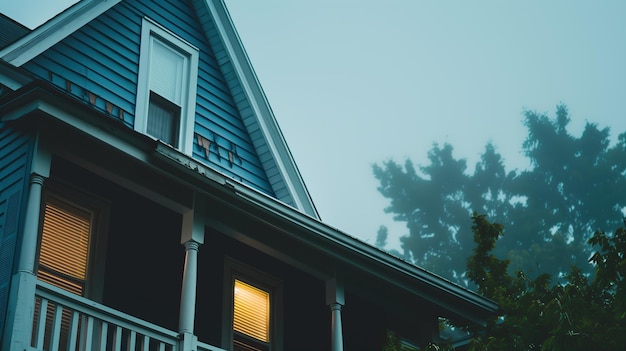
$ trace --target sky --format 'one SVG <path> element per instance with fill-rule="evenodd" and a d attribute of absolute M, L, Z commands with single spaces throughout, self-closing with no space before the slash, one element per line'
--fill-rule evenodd
<path fill-rule="evenodd" d="M 377 190 L 371 166 L 391 159 L 402 164 L 407 158 L 419 165 L 427 165 L 427 153 L 435 143 L 451 143 L 455 157 L 467 159 L 470 173 L 488 142 L 492 142 L 503 157 L 508 170 L 525 168 L 529 165 L 520 150 L 527 131 L 522 123 L 524 109 L 553 115 L 559 103 L 567 104 L 571 119 L 570 132 L 578 137 L 586 122 L 597 123 L 599 127 L 610 127 L 613 140 L 626 129 L 626 0 L 583 1 L 579 0 L 477 0 L 473 1 L 395 0 L 225 0 L 240 37 L 323 222 L 373 245 L 379 225 L 387 225 L 390 235 L 388 249 L 399 248 L 398 237 L 407 233 L 406 228 L 383 211 L 390 203 Z M 0 0 L 0 12 L 8 14 L 13 4 L 25 10 L 26 25 L 35 26 L 47 17 L 46 7 L 55 6 L 62 8 L 73 1 L 55 0 Z"/>

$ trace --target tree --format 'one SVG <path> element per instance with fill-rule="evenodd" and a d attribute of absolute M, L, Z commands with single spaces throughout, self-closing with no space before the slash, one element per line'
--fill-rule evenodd
<path fill-rule="evenodd" d="M 568 272 L 571 264 L 576 264 L 586 274 L 593 270 L 587 263 L 591 251 L 586 242 L 596 230 L 615 228 L 626 204 L 626 132 L 620 135 L 616 144 L 611 146 L 609 140 L 609 128 L 599 129 L 596 124 L 587 123 L 581 137 L 574 137 L 567 130 L 570 118 L 565 105 L 558 105 L 554 119 L 532 111 L 524 111 L 524 123 L 529 133 L 521 148 L 532 165 L 527 169 L 507 171 L 502 158 L 493 144 L 487 144 L 473 172 L 469 174 L 465 160 L 455 158 L 451 144 L 435 145 L 428 153 L 429 165 L 417 167 L 408 159 L 401 165 L 391 160 L 373 166 L 374 175 L 380 181 L 379 192 L 391 201 L 385 211 L 393 214 L 395 220 L 405 222 L 409 232 L 400 238 L 404 258 L 457 282 L 467 282 L 465 275 L 465 259 L 471 255 L 472 240 L 470 215 L 475 211 L 486 214 L 495 221 L 506 224 L 507 235 L 503 237 L 494 252 L 498 257 L 510 259 L 509 271 L 521 270 L 532 277 L 544 271 L 557 279 Z"/>
<path fill-rule="evenodd" d="M 550 285 L 550 274 L 543 274 L 532 280 L 520 271 L 511 276 L 508 272 L 509 261 L 499 259 L 492 253 L 497 241 L 504 233 L 504 226 L 489 222 L 484 215 L 474 214 L 472 230 L 476 244 L 473 255 L 467 261 L 467 275 L 478 287 L 478 292 L 498 303 L 501 309 L 501 315 L 488 322 L 486 329 L 479 333 L 474 329 L 470 351 L 525 350 L 544 350 L 548 351 L 567 350 L 622 350 L 626 342 L 626 259 L 626 227 L 618 228 L 612 237 L 598 230 L 588 241 L 589 246 L 597 249 L 590 259 L 597 273 L 591 281 L 576 266 L 572 267 L 563 284 Z"/>
<path fill-rule="evenodd" d="M 455 240 L 451 240 L 463 224 L 469 228 L 468 217 L 462 201 L 463 190 L 467 180 L 465 173 L 466 165 L 464 160 L 456 160 L 452 155 L 452 147 L 446 143 L 442 149 L 436 144 L 428 154 L 431 164 L 420 169 L 429 177 L 421 177 L 410 160 L 405 161 L 404 169 L 392 161 L 386 162 L 384 171 L 381 167 L 374 166 L 374 171 L 377 177 L 381 181 L 383 194 L 391 199 L 394 216 L 395 220 L 406 222 L 411 235 L 401 238 L 404 256 L 430 269 L 437 267 L 447 267 L 451 269 L 457 265 L 456 255 L 449 255 L 450 252 L 462 253 L 466 246 Z"/>

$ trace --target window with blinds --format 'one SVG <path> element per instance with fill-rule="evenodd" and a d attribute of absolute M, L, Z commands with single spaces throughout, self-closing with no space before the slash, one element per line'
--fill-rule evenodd
<path fill-rule="evenodd" d="M 90 241 L 93 214 L 80 208 L 58 199 L 49 197 L 45 205 L 39 257 L 39 263 L 37 275 L 40 280 L 47 282 L 72 293 L 83 296 L 85 291 L 87 279 Z"/>
<path fill-rule="evenodd" d="M 244 282 L 235 278 L 233 290 L 233 328 L 234 332 L 233 343 L 233 351 L 260 351 L 269 350 L 270 336 L 270 293 L 264 290 Z"/>
<path fill-rule="evenodd" d="M 193 148 L 193 132 L 195 113 L 199 51 L 196 47 L 169 30 L 148 18 L 144 18 L 142 22 L 142 28 L 138 77 L 137 96 L 134 126 L 135 130 L 144 133 L 162 141 L 190 155 Z"/>
<path fill-rule="evenodd" d="M 234 289 L 234 303 L 233 326 L 234 330 L 266 343 L 269 343 L 270 315 L 270 295 L 268 292 L 243 282 L 239 280 L 235 280 Z"/>
<path fill-rule="evenodd" d="M 150 93 L 147 122 L 147 133 L 160 140 L 175 147 L 178 147 L 179 123 L 183 92 L 183 85 L 185 74 L 185 70 L 187 59 L 184 55 L 162 42 L 158 38 L 153 37 L 151 41 L 150 83 L 149 81 Z"/>
<path fill-rule="evenodd" d="M 245 263 L 226 256 L 224 266 L 224 292 L 223 315 L 225 319 L 222 328 L 222 348 L 235 351 L 283 351 L 282 336 L 283 325 L 282 318 L 282 281 L 278 278 Z"/>

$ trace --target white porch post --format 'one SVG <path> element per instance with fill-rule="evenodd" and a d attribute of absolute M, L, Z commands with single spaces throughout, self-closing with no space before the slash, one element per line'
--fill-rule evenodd
<path fill-rule="evenodd" d="M 341 323 L 341 309 L 342 305 L 338 303 L 334 303 L 330 305 L 332 317 L 331 315 L 331 351 L 343 351 L 342 321 Z"/>
<path fill-rule="evenodd" d="M 5 336 L 4 340 L 1 346 L 9 350 L 21 350 L 28 349 L 31 340 L 35 303 L 36 275 L 35 268 L 41 200 L 44 176 L 33 172 L 30 179 L 29 191 L 26 209 L 24 227 L 18 261 L 17 272 L 13 277 L 14 287 L 11 292 Z"/>
<path fill-rule="evenodd" d="M 203 202 L 196 198 L 194 202 L 194 208 L 183 214 L 183 219 L 181 235 L 181 242 L 185 247 L 185 260 L 182 284 L 179 320 L 179 333 L 181 340 L 180 348 L 184 351 L 195 350 L 195 346 L 197 342 L 197 338 L 194 334 L 197 278 L 197 260 L 198 248 L 204 241 L 204 207 Z"/>
<path fill-rule="evenodd" d="M 344 288 L 342 283 L 335 277 L 326 281 L 326 302 L 329 306 L 331 311 L 331 351 L 343 351 L 343 337 L 342 330 L 341 309 L 344 304 L 345 306 Z"/>
<path fill-rule="evenodd" d="M 185 242 L 186 255 L 185 259 L 183 277 L 181 297 L 180 317 L 179 322 L 179 330 L 180 334 L 187 333 L 193 334 L 194 329 L 195 311 L 197 272 L 197 254 L 199 245 L 200 244 L 192 240 Z"/>
<path fill-rule="evenodd" d="M 38 232 L 40 213 L 42 190 L 44 181 L 44 177 L 38 174 L 34 173 L 30 177 L 29 191 L 23 236 L 22 240 L 22 244 L 18 266 L 18 272 L 34 275 L 35 260 L 37 249 Z"/>

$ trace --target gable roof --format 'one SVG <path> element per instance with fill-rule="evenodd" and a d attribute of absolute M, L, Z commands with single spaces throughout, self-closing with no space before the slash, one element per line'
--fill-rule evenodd
<path fill-rule="evenodd" d="M 206 36 L 211 45 L 243 121 L 256 149 L 265 172 L 278 199 L 286 203 L 293 203 L 297 209 L 314 218 L 320 218 L 291 153 L 234 26 L 223 0 L 191 0 L 199 18 Z M 36 29 L 26 33 L 20 38 L 0 50 L 0 58 L 14 66 L 19 67 L 42 53 L 123 0 L 83 0 L 78 2 Z"/>

